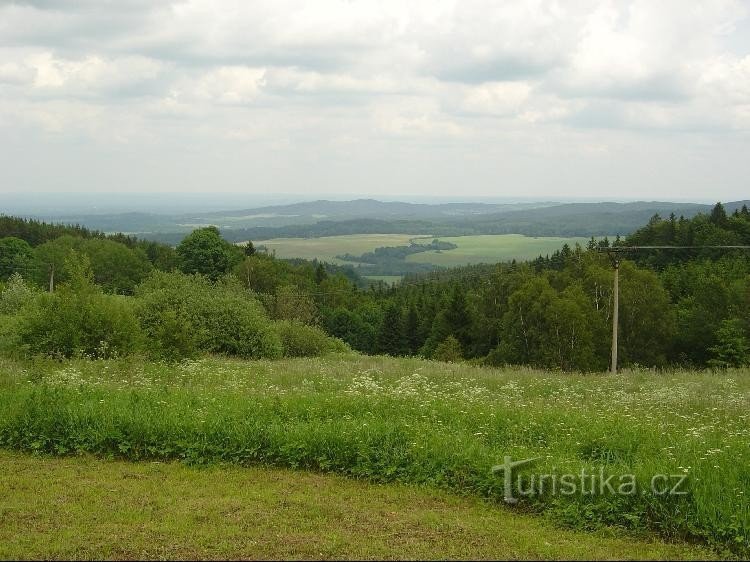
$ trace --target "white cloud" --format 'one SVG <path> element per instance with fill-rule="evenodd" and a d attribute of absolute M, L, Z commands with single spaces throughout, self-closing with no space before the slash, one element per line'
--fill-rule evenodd
<path fill-rule="evenodd" d="M 692 150 L 731 160 L 721 171 L 730 185 L 742 187 L 749 168 L 739 148 L 750 136 L 750 24 L 747 4 L 738 0 L 714 0 L 692 4 L 679 0 L 564 1 L 536 0 L 510 2 L 443 0 L 321 0 L 314 2 L 287 0 L 185 0 L 158 3 L 120 0 L 116 2 L 25 2 L 0 5 L 0 139 L 14 138 L 45 153 L 50 135 L 59 140 L 57 158 L 75 150 L 77 156 L 130 147 L 132 161 L 148 160 L 154 178 L 179 177 L 180 170 L 166 170 L 186 147 L 202 147 L 206 173 L 227 179 L 227 169 L 237 174 L 236 185 L 249 181 L 253 158 L 299 163 L 263 171 L 267 182 L 289 185 L 321 181 L 329 191 L 351 189 L 352 177 L 336 175 L 356 165 L 369 166 L 373 179 L 399 180 L 378 169 L 408 156 L 415 167 L 409 183 L 415 191 L 434 189 L 454 177 L 448 166 L 464 171 L 477 192 L 493 192 L 497 174 L 512 173 L 527 190 L 550 191 L 537 169 L 539 159 L 579 178 L 576 189 L 595 190 L 594 163 L 606 157 L 625 183 L 644 156 L 642 146 L 663 147 L 664 165 L 691 182 L 714 171 L 708 165 L 696 171 L 687 155 Z M 7 160 L 13 178 L 40 173 L 21 158 Z M 39 186 L 51 182 L 39 175 Z M 643 184 L 647 194 L 656 186 Z"/>

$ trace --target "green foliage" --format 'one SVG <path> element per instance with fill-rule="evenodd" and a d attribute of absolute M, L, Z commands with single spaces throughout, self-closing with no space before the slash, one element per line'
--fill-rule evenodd
<path fill-rule="evenodd" d="M 19 273 L 25 275 L 29 273 L 29 268 L 33 267 L 33 252 L 31 247 L 28 243 L 21 239 L 13 237 L 0 238 L 0 281 L 8 280 L 14 273 Z"/>
<path fill-rule="evenodd" d="M 237 263 L 242 252 L 221 237 L 218 228 L 211 226 L 195 230 L 181 241 L 176 250 L 181 270 L 185 273 L 192 274 L 196 273 L 204 275 L 210 279 L 217 280 L 225 274 Z"/>
<path fill-rule="evenodd" d="M 348 351 L 349 347 L 342 341 L 326 334 L 322 329 L 293 320 L 282 320 L 275 322 L 275 328 L 281 339 L 285 357 L 311 357 L 323 355 L 327 353 Z"/>
<path fill-rule="evenodd" d="M 462 349 L 467 349 L 471 346 L 473 337 L 472 330 L 472 319 L 467 306 L 465 289 L 456 284 L 447 298 L 447 302 L 437 314 L 432 325 L 429 336 L 420 352 L 427 357 L 432 357 L 438 345 L 451 335 L 457 339 Z"/>
<path fill-rule="evenodd" d="M 138 315 L 147 334 L 152 353 L 170 358 L 194 354 L 195 350 L 253 358 L 280 357 L 282 353 L 281 342 L 262 306 L 247 290 L 234 283 L 214 283 L 200 275 L 188 275 L 177 272 L 170 273 L 156 272 L 136 290 L 138 302 Z M 178 332 L 178 338 L 167 331 L 165 325 L 173 325 Z"/>
<path fill-rule="evenodd" d="M 294 320 L 306 324 L 312 325 L 317 323 L 318 319 L 318 309 L 314 301 L 310 295 L 297 287 L 292 285 L 286 285 L 278 287 L 272 303 L 273 317 L 279 320 Z"/>
<path fill-rule="evenodd" d="M 750 350 L 742 320 L 734 318 L 722 321 L 721 325 L 717 332 L 716 336 L 717 344 L 709 348 L 713 356 L 707 363 L 711 366 L 717 368 L 741 367 L 750 364 Z"/>
<path fill-rule="evenodd" d="M 36 260 L 45 266 L 38 272 L 37 281 L 42 287 L 47 284 L 50 266 L 54 266 L 56 283 L 65 283 L 68 279 L 68 273 L 64 266 L 72 250 L 87 256 L 92 269 L 93 281 L 107 292 L 116 293 L 132 294 L 136 285 L 146 278 L 152 269 L 152 265 L 144 251 L 140 249 L 132 249 L 121 243 L 97 238 L 85 239 L 66 235 L 45 243 L 35 248 Z"/>
<path fill-rule="evenodd" d="M 21 349 L 30 354 L 58 357 L 71 357 L 84 356 L 104 358 L 132 354 L 142 348 L 143 337 L 132 302 L 126 298 L 103 294 L 100 289 L 91 283 L 91 270 L 85 255 L 79 256 L 73 254 L 66 268 L 71 281 L 53 294 L 42 293 L 22 308 L 17 321 L 18 338 Z"/>
<path fill-rule="evenodd" d="M 334 309 L 328 309 L 324 317 L 324 326 L 328 333 L 344 341 L 354 349 L 366 353 L 374 353 L 377 330 L 376 326 L 380 326 L 380 310 L 374 306 L 366 310 L 350 311 L 342 306 Z"/>
<path fill-rule="evenodd" d="M 455 337 L 451 335 L 438 345 L 432 355 L 433 360 L 448 362 L 457 362 L 463 360 L 463 351 L 460 342 Z"/>
<path fill-rule="evenodd" d="M 34 298 L 36 292 L 34 288 L 26 283 L 20 274 L 16 273 L 10 277 L 7 283 L 0 292 L 0 315 L 8 315 L 15 314 L 20 311 L 22 307 Z"/>
<path fill-rule="evenodd" d="M 391 303 L 386 309 L 376 337 L 376 345 L 375 352 L 395 356 L 405 355 L 408 351 L 400 309 Z"/>

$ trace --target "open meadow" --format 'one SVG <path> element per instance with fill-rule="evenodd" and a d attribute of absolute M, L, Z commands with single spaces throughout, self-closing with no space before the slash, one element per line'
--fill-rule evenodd
<path fill-rule="evenodd" d="M 503 235 L 489 235 L 446 237 L 439 237 L 440 241 L 455 244 L 458 248 L 447 250 L 433 250 L 412 254 L 406 257 L 406 262 L 452 267 L 480 263 L 492 263 L 516 260 L 522 261 L 548 255 L 559 249 L 566 243 L 572 247 L 577 243 L 585 246 L 589 239 L 582 237 L 532 237 L 519 234 L 505 234 Z M 278 258 L 292 258 L 315 259 L 341 265 L 356 263 L 342 260 L 335 256 L 347 254 L 358 256 L 381 247 L 408 246 L 411 242 L 424 244 L 433 241 L 433 236 L 402 234 L 358 234 L 312 238 L 281 238 L 257 241 L 257 246 L 264 246 L 270 251 L 275 251 Z"/>
<path fill-rule="evenodd" d="M 431 361 L 337 354 L 315 359 L 253 361 L 209 358 L 170 365 L 133 359 L 99 361 L 3 360 L 0 364 L 0 448 L 56 456 L 87 455 L 134 461 L 180 461 L 192 465 L 260 465 L 336 474 L 373 483 L 417 485 L 501 504 L 508 493 L 503 476 L 491 470 L 508 456 L 514 460 L 535 459 L 510 486 L 518 511 L 544 513 L 554 525 L 587 531 L 612 527 L 672 541 L 693 541 L 710 546 L 719 555 L 747 555 L 750 550 L 750 503 L 746 496 L 750 479 L 750 372 L 741 369 L 715 373 L 630 371 L 617 376 L 568 374 L 527 369 L 491 369 Z M 592 481 L 571 494 L 562 494 L 549 487 L 532 492 L 534 475 L 582 474 L 592 476 Z M 600 487 L 593 475 L 613 476 L 617 494 Z M 626 474 L 633 478 L 634 493 L 621 493 L 617 485 Z M 526 555 L 565 557 L 566 550 L 552 552 L 528 551 Z M 677 486 L 679 494 L 669 494 L 666 484 Z M 583 557 L 596 557 L 602 551 L 590 550 Z M 361 555 L 387 555 L 382 551 L 367 551 Z M 655 475 L 667 478 L 653 487 Z"/>
<path fill-rule="evenodd" d="M 485 235 L 450 237 L 441 237 L 440 241 L 455 244 L 458 248 L 447 250 L 422 252 L 408 256 L 405 261 L 417 263 L 428 263 L 441 266 L 451 267 L 482 263 L 492 263 L 510 261 L 514 259 L 520 261 L 531 260 L 540 256 L 550 255 L 567 243 L 571 248 L 577 243 L 585 247 L 589 239 L 582 237 L 534 237 L 517 234 L 506 234 L 504 235 Z"/>
<path fill-rule="evenodd" d="M 291 258 L 316 259 L 335 264 L 342 264 L 351 263 L 336 258 L 337 255 L 349 254 L 358 255 L 371 251 L 379 247 L 386 247 L 404 245 L 408 245 L 412 239 L 421 237 L 410 234 L 357 234 L 353 235 L 332 236 L 313 238 L 279 238 L 254 242 L 259 246 L 265 246 L 269 252 L 275 251 L 277 257 L 285 259 Z"/>

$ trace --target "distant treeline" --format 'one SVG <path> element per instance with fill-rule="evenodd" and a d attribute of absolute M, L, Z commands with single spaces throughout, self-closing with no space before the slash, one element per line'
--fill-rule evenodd
<path fill-rule="evenodd" d="M 505 212 L 429 219 L 382 219 L 362 218 L 346 220 L 325 220 L 314 223 L 271 227 L 267 226 L 249 228 L 221 229 L 222 236 L 233 242 L 279 238 L 308 238 L 338 235 L 408 233 L 416 235 L 447 236 L 506 234 L 522 234 L 530 236 L 582 236 L 625 235 L 632 233 L 647 223 L 654 213 L 673 213 L 689 218 L 711 208 L 705 205 L 668 203 L 574 203 L 563 205 Z M 184 233 L 159 232 L 138 234 L 139 238 L 156 240 L 175 245 L 184 237 Z M 729 207 L 729 213 L 740 208 L 744 202 L 736 202 Z"/>

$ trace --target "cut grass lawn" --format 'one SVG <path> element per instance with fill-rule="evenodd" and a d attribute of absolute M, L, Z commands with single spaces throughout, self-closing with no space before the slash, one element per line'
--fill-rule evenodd
<path fill-rule="evenodd" d="M 214 466 L 198 470 L 178 463 L 134 463 L 97 460 L 89 457 L 55 459 L 0 451 L 0 559 L 99 559 L 177 558 L 181 559 L 386 558 L 657 559 L 701 559 L 713 556 L 710 551 L 693 545 L 663 543 L 609 529 L 591 533 L 562 530 L 537 517 L 510 511 L 502 507 L 415 486 L 370 484 L 335 476 L 256 467 Z"/>
<path fill-rule="evenodd" d="M 589 239 L 580 237 L 531 237 L 518 234 L 508 234 L 506 235 L 486 235 L 451 237 L 439 237 L 441 241 L 456 244 L 457 248 L 449 250 L 421 252 L 407 256 L 407 262 L 426 263 L 449 267 L 481 263 L 494 263 L 515 260 L 530 260 L 542 255 L 552 254 L 555 250 L 559 250 L 566 243 L 572 247 L 577 243 L 585 246 Z"/>

